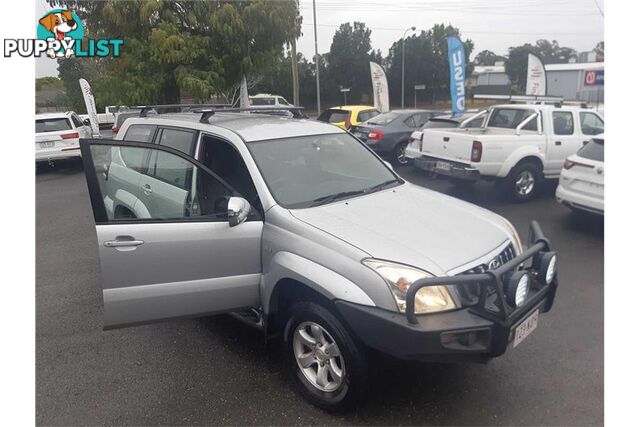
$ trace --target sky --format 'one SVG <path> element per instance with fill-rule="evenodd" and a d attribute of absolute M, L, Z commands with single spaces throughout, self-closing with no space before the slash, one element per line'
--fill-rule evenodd
<path fill-rule="evenodd" d="M 426 30 L 439 23 L 450 24 L 460 29 L 462 39 L 472 39 L 475 45 L 472 56 L 485 49 L 491 50 L 497 54 L 506 54 L 510 46 L 532 43 L 541 38 L 558 41 L 561 46 L 571 47 L 579 51 L 589 51 L 600 41 L 604 39 L 604 19 L 599 9 L 604 10 L 604 0 L 383 0 L 316 0 L 316 13 L 318 37 L 318 53 L 324 53 L 329 50 L 333 35 L 342 22 L 363 21 L 372 31 L 371 37 L 373 48 L 381 50 L 385 58 L 393 42 L 401 38 L 405 29 L 415 26 L 417 35 L 422 29 Z M 299 0 L 303 20 L 302 27 L 303 35 L 298 41 L 297 49 L 310 60 L 314 54 L 313 15 L 312 0 Z M 47 58 L 38 58 L 36 62 L 36 76 L 57 75 L 56 62 Z M 39 19 L 49 8 L 44 0 L 36 0 L 36 14 Z"/>

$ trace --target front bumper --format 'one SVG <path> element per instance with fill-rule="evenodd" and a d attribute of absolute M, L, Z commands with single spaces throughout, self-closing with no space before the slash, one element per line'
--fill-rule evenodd
<path fill-rule="evenodd" d="M 472 180 L 476 180 L 481 177 L 478 169 L 474 168 L 467 164 L 445 160 L 441 160 L 427 156 L 421 156 L 412 159 L 412 163 L 417 168 L 432 173 L 452 178 Z M 449 165 L 448 169 L 437 167 L 443 164 Z"/>
<path fill-rule="evenodd" d="M 367 346 L 400 359 L 440 362 L 481 362 L 504 353 L 514 338 L 516 328 L 538 310 L 542 313 L 549 311 L 553 304 L 558 283 L 557 274 L 551 284 L 543 284 L 536 279 L 532 279 L 534 289 L 520 308 L 509 307 L 503 292 L 496 291 L 504 289 L 503 280 L 509 273 L 518 269 L 528 269 L 533 277 L 535 272 L 527 264 L 542 253 L 549 251 L 549 243 L 542 233 L 537 223 L 533 222 L 531 227 L 533 244 L 527 251 L 494 270 L 479 274 L 465 274 L 456 276 L 424 279 L 415 282 L 408 291 L 406 314 L 391 312 L 374 307 L 368 307 L 337 300 L 336 306 L 348 325 Z M 480 284 L 481 292 L 477 303 L 465 308 L 441 313 L 421 315 L 414 314 L 415 295 L 421 287 L 439 285 L 454 285 L 476 283 Z M 487 307 L 487 299 L 491 289 L 495 289 L 495 305 L 491 311 Z"/>

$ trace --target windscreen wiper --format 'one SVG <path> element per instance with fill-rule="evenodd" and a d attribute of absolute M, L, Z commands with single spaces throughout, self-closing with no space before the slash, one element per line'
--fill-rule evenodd
<path fill-rule="evenodd" d="M 371 187 L 364 190 L 362 190 L 366 193 L 370 193 L 378 191 L 383 189 L 395 183 L 399 183 L 401 182 L 397 179 L 392 179 L 394 180 L 389 180 L 376 185 Z"/>
<path fill-rule="evenodd" d="M 333 202 L 333 201 L 351 196 L 365 193 L 368 190 L 364 189 L 360 190 L 347 191 L 320 197 L 315 199 L 311 201 L 311 207 L 321 205 L 327 203 Z"/>

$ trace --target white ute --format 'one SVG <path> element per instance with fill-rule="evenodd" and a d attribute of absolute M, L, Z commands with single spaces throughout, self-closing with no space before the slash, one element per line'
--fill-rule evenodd
<path fill-rule="evenodd" d="M 604 132 L 604 120 L 600 114 L 584 105 L 578 106 L 557 104 L 509 104 L 497 105 L 477 115 L 486 115 L 481 128 L 453 129 L 426 129 L 420 132 L 414 132 L 405 154 L 417 168 L 448 177 L 457 182 L 472 182 L 479 179 L 495 179 L 513 200 L 522 202 L 532 199 L 539 188 L 543 178 L 558 178 L 566 158 L 574 153 L 592 138 Z"/>

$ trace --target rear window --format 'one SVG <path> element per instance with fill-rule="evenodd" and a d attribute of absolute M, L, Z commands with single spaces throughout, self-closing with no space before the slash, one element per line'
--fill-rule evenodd
<path fill-rule="evenodd" d="M 458 126 L 459 124 L 457 121 L 444 119 L 431 119 L 425 124 L 423 128 L 425 129 L 434 128 L 454 128 Z"/>
<path fill-rule="evenodd" d="M 368 111 L 363 111 L 359 113 L 358 118 L 357 120 L 360 122 L 364 122 L 371 119 L 372 118 L 378 116 L 380 113 L 376 110 L 366 110 Z"/>
<path fill-rule="evenodd" d="M 367 123 L 373 125 L 387 125 L 393 121 L 397 118 L 402 114 L 395 112 L 390 112 L 386 113 L 380 114 L 369 120 Z"/>
<path fill-rule="evenodd" d="M 66 118 L 52 118 L 48 119 L 36 119 L 35 133 L 40 133 L 53 132 L 71 130 L 72 128 L 70 121 Z"/>
<path fill-rule="evenodd" d="M 577 155 L 583 158 L 592 160 L 596 161 L 600 161 L 604 162 L 604 139 L 592 139 L 584 146 L 577 152 Z"/>
<path fill-rule="evenodd" d="M 533 110 L 529 110 L 510 108 L 496 108 L 493 112 L 487 126 L 490 127 L 506 128 L 511 129 L 516 129 L 519 124 L 526 118 L 536 112 Z M 523 128 L 525 130 L 537 130 L 536 120 L 534 119 Z"/>
<path fill-rule="evenodd" d="M 275 104 L 275 98 L 253 98 L 255 99 L 250 99 L 251 105 L 264 106 L 274 106 Z"/>
<path fill-rule="evenodd" d="M 324 122 L 335 123 L 345 122 L 348 116 L 349 112 L 344 110 L 325 110 L 317 119 Z"/>

